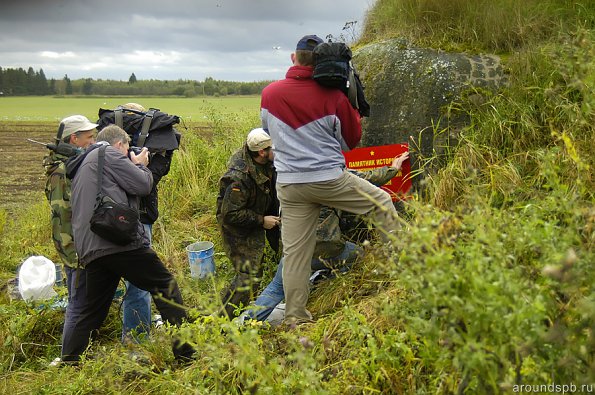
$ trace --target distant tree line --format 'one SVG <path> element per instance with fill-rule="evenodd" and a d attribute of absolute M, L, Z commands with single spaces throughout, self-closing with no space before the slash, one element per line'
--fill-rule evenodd
<path fill-rule="evenodd" d="M 208 76 L 204 81 L 186 80 L 139 80 L 133 72 L 128 81 L 95 79 L 89 78 L 72 80 L 66 75 L 61 79 L 47 79 L 42 69 L 36 71 L 30 66 L 27 71 L 22 68 L 14 69 L 0 67 L 0 94 L 6 96 L 45 95 L 91 95 L 114 96 L 183 96 L 187 97 L 206 96 L 249 95 L 260 94 L 263 88 L 272 81 L 239 82 L 216 80 Z"/>
<path fill-rule="evenodd" d="M 0 67 L 0 91 L 5 95 L 44 95 L 51 94 L 51 89 L 49 84 L 42 69 L 36 72 L 32 67 L 29 67 L 27 71 L 21 68 L 17 69 L 4 69 Z"/>

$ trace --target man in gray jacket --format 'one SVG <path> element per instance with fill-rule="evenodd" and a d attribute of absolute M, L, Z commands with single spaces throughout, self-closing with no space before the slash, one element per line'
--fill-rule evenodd
<path fill-rule="evenodd" d="M 89 222 L 93 213 L 98 187 L 98 177 L 97 173 L 99 146 L 107 144 L 103 173 L 102 192 L 116 202 L 128 204 L 138 210 L 138 197 L 149 194 L 152 187 L 152 175 L 146 166 L 148 162 L 148 152 L 145 148 L 138 156 L 131 152 L 128 158 L 129 135 L 117 125 L 110 125 L 102 130 L 97 137 L 98 144 L 92 146 L 82 155 L 67 165 L 67 174 L 72 180 L 72 194 L 73 230 L 76 248 L 80 263 L 85 269 L 85 275 L 79 277 L 73 301 L 68 305 L 62 340 L 62 361 L 67 362 L 77 362 L 87 346 L 92 333 L 98 329 L 106 318 L 115 291 L 122 277 L 137 287 L 150 292 L 159 311 L 164 319 L 174 325 L 180 325 L 186 316 L 179 288 L 174 278 L 151 248 L 139 221 L 136 240 L 126 245 L 116 245 L 91 231 Z M 191 346 L 175 340 L 173 350 L 177 360 L 191 359 L 194 350 Z"/>

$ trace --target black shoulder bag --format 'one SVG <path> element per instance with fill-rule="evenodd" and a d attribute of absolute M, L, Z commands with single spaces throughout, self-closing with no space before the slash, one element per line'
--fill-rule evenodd
<path fill-rule="evenodd" d="M 99 148 L 98 157 L 98 166 L 97 170 L 98 174 L 98 190 L 93 214 L 90 220 L 90 227 L 91 231 L 103 238 L 113 243 L 120 245 L 127 245 L 137 239 L 139 216 L 138 211 L 132 208 L 127 204 L 118 203 L 102 192 L 103 173 L 106 145 Z"/>

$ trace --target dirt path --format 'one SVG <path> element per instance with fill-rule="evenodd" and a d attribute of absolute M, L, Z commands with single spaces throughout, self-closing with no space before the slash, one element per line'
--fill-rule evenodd
<path fill-rule="evenodd" d="M 42 163 L 43 157 L 49 152 L 43 146 L 30 143 L 25 139 L 29 138 L 44 142 L 51 142 L 56 132 L 55 125 L 47 123 L 0 122 L 0 168 L 2 172 L 0 179 L 0 207 L 12 211 L 24 203 L 32 202 L 37 195 L 32 192 L 43 192 L 45 179 Z"/>

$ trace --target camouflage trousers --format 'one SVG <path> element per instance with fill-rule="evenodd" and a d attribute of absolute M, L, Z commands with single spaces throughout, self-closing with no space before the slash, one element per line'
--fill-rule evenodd
<path fill-rule="evenodd" d="M 235 318 L 237 309 L 241 307 L 245 308 L 250 302 L 256 298 L 263 272 L 263 263 L 262 260 L 257 264 L 253 264 L 247 263 L 238 268 L 236 264 L 236 268 L 239 269 L 229 286 L 222 292 L 221 298 L 223 306 L 222 314 L 224 314 L 230 319 Z"/>

